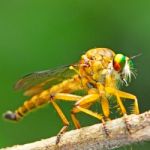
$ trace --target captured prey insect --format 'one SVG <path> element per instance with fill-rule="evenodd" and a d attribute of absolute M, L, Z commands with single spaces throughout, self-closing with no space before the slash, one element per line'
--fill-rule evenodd
<path fill-rule="evenodd" d="M 76 117 L 76 113 L 83 112 L 96 118 L 100 120 L 104 123 L 105 120 L 109 119 L 110 112 L 110 108 L 109 103 L 110 96 L 116 96 L 116 101 L 123 115 L 127 113 L 124 104 L 123 106 L 122 98 L 132 100 L 134 103 L 132 110 L 134 114 L 139 114 L 138 102 L 136 97 L 132 94 L 125 92 L 119 90 L 120 83 L 127 85 L 131 80 L 131 75 L 135 76 L 134 69 L 132 61 L 132 57 L 128 57 L 122 54 L 115 54 L 111 49 L 105 48 L 96 48 L 88 50 L 83 56 L 82 54 L 80 61 L 74 65 L 66 66 L 53 70 L 48 70 L 39 72 L 35 72 L 27 75 L 17 82 L 14 88 L 18 90 L 23 90 L 25 96 L 30 96 L 31 98 L 24 102 L 25 103 L 14 112 L 8 111 L 3 115 L 7 119 L 17 121 L 21 119 L 28 112 L 42 105 L 47 103 L 51 103 L 57 112 L 61 119 L 64 125 L 58 134 L 57 138 L 56 143 L 59 143 L 60 138 L 62 134 L 66 131 L 69 125 L 69 122 L 65 116 L 61 109 L 56 102 L 56 100 L 74 101 L 75 103 L 71 111 L 71 117 L 74 124 L 76 128 L 81 128 L 80 123 Z M 90 111 L 90 107 L 99 100 L 102 108 L 103 114 L 100 114 L 91 110 Z M 73 94 L 73 92 L 79 90 L 85 90 L 88 94 L 83 96 Z"/>

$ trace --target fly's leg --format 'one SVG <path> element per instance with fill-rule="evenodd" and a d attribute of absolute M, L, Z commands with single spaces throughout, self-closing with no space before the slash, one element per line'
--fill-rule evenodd
<path fill-rule="evenodd" d="M 74 124 L 77 129 L 81 128 L 81 126 L 78 120 L 75 115 L 77 113 L 81 111 L 76 108 L 73 108 L 71 112 L 71 117 Z M 89 108 L 92 104 L 93 103 L 89 103 L 87 104 L 82 106 L 82 107 L 87 108 Z"/>
<path fill-rule="evenodd" d="M 92 116 L 102 121 L 104 131 L 107 137 L 111 136 L 110 135 L 109 129 L 108 131 L 105 121 L 106 120 L 104 120 L 102 115 L 92 111 L 86 108 L 85 109 L 83 105 L 82 107 L 80 106 L 76 106 L 73 110 L 74 112 L 77 111 L 79 112 L 80 111 Z M 74 123 L 76 127 L 76 124 L 78 129 L 78 123 L 77 125 L 75 121 Z M 78 121 L 77 119 L 76 121 Z"/>
<path fill-rule="evenodd" d="M 120 99 L 120 98 L 124 98 L 134 100 L 134 104 L 133 113 L 135 114 L 139 114 L 139 110 L 138 103 L 136 96 L 132 94 L 128 93 L 118 90 L 108 87 L 105 88 L 107 92 L 116 96 L 119 104 L 121 107 L 123 113 L 126 114 L 126 111 L 123 105 L 121 100 Z"/>
<path fill-rule="evenodd" d="M 95 84 L 97 85 L 97 87 L 100 97 L 101 95 L 101 100 L 100 100 L 102 108 L 102 110 L 104 114 L 105 120 L 111 120 L 109 118 L 110 112 L 109 108 L 109 104 L 108 100 L 105 95 L 105 90 L 104 86 L 100 83 Z"/>
<path fill-rule="evenodd" d="M 136 96 L 129 93 L 128 93 L 118 90 L 108 87 L 106 87 L 107 92 L 112 94 L 116 96 L 117 98 L 118 103 L 124 116 L 125 123 L 127 128 L 128 132 L 131 133 L 130 130 L 130 124 L 127 118 L 126 110 L 120 98 L 120 97 L 129 99 L 134 100 L 134 104 L 133 113 L 135 114 L 139 114 L 139 110 L 138 103 Z"/>
<path fill-rule="evenodd" d="M 86 109 L 99 98 L 99 94 L 90 94 L 88 95 L 87 95 L 83 97 L 78 101 L 75 103 L 75 105 L 72 110 L 72 119 L 74 123 L 76 128 L 80 128 L 80 125 L 78 121 L 75 116 L 76 113 L 80 112 L 80 111 L 90 115 L 99 119 L 100 120 L 102 120 L 102 115 L 96 113 L 91 111 L 91 110 Z"/>
<path fill-rule="evenodd" d="M 138 101 L 135 95 L 121 91 L 118 91 L 118 94 L 120 97 L 129 99 L 134 100 L 134 106 L 132 112 L 136 114 L 139 114 L 139 110 Z"/>
<path fill-rule="evenodd" d="M 65 133 L 69 125 L 69 123 L 67 119 L 63 113 L 58 105 L 52 100 L 51 101 L 51 102 L 57 112 L 61 119 L 64 125 L 57 135 L 56 144 L 58 144 L 63 133 L 64 134 Z"/>
<path fill-rule="evenodd" d="M 104 96 L 103 95 L 101 99 L 100 103 L 101 101 L 102 110 L 104 114 L 105 120 L 110 120 L 109 115 L 110 115 L 109 104 L 108 99 Z"/>
<path fill-rule="evenodd" d="M 80 122 L 78 120 L 75 115 L 76 113 L 81 112 L 77 109 L 75 108 L 73 109 L 72 109 L 71 113 L 71 117 L 75 127 L 78 129 L 81 128 Z"/>
<path fill-rule="evenodd" d="M 119 97 L 130 99 L 134 100 L 134 106 L 132 112 L 135 114 L 139 114 L 139 110 L 138 103 L 136 96 L 129 93 L 128 93 L 121 91 L 117 91 Z M 127 129 L 129 133 L 130 135 L 131 133 L 130 126 L 131 126 L 129 122 L 127 117 L 126 112 L 122 112 L 124 113 L 124 119 Z"/>
<path fill-rule="evenodd" d="M 72 119 L 76 128 L 80 128 L 80 126 L 79 122 L 75 116 L 75 114 L 79 112 L 83 112 L 98 119 L 102 121 L 104 129 L 105 134 L 108 136 L 109 136 L 109 132 L 107 128 L 104 120 L 102 115 L 92 111 L 88 109 L 99 97 L 99 94 L 90 94 L 86 96 L 85 96 L 75 103 L 75 105 L 73 109 L 72 110 Z"/>
<path fill-rule="evenodd" d="M 118 105 L 120 106 L 121 112 L 123 115 L 126 115 L 127 113 L 125 108 L 122 102 L 122 101 L 119 96 L 117 92 L 116 96 Z"/>
<path fill-rule="evenodd" d="M 76 101 L 82 98 L 80 97 L 82 96 L 77 96 L 72 94 L 62 93 L 57 93 L 54 95 L 50 95 L 50 101 L 53 106 L 57 112 L 62 121 L 64 125 L 60 131 L 57 135 L 56 143 L 57 145 L 60 141 L 61 136 L 67 131 L 69 124 L 69 122 L 62 111 L 60 107 L 56 104 L 55 100 L 58 99 L 64 100 L 67 101 Z"/>
<path fill-rule="evenodd" d="M 110 132 L 107 127 L 106 124 L 105 120 L 106 121 L 111 120 L 109 117 L 110 114 L 109 105 L 108 99 L 103 95 L 101 98 L 101 102 L 100 100 L 102 108 L 102 110 L 104 115 L 104 119 L 102 119 L 103 129 L 104 127 L 104 132 L 105 132 L 107 137 L 110 137 Z"/>
<path fill-rule="evenodd" d="M 102 115 L 92 111 L 88 109 L 84 108 L 80 106 L 76 106 L 76 109 L 87 114 L 92 116 L 100 120 L 103 120 L 103 116 Z"/>

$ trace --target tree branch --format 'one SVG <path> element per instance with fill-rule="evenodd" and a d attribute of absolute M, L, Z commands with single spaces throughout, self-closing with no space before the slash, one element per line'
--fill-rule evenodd
<path fill-rule="evenodd" d="M 19 145 L 8 148 L 0 149 L 3 150 L 57 150 L 55 149 L 64 150 L 78 150 L 82 149 L 86 150 L 90 149 L 95 150 L 103 150 L 112 149 L 127 145 L 134 143 L 145 141 L 150 141 L 150 111 L 149 111 L 139 115 L 131 115 L 110 121 L 108 121 L 105 125 L 101 124 L 97 124 L 79 129 L 70 131 L 64 134 L 61 139 L 60 143 L 56 146 L 55 144 L 56 140 L 56 137 L 51 137 L 53 138 L 46 139 L 32 143 L 23 145 Z M 106 133 L 109 132 L 109 137 Z M 106 131 L 107 128 L 107 132 Z"/>

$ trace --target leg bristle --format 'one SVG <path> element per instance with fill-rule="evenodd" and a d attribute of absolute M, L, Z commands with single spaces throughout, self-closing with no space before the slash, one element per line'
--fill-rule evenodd
<path fill-rule="evenodd" d="M 7 111 L 7 112 L 3 114 L 3 116 L 5 119 L 17 121 L 17 117 L 15 113 L 11 111 Z"/>

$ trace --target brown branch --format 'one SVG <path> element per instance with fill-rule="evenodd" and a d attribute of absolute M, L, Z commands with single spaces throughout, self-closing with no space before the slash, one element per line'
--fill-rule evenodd
<path fill-rule="evenodd" d="M 103 150 L 112 149 L 127 145 L 134 143 L 145 141 L 150 141 L 150 111 L 149 111 L 139 115 L 131 115 L 110 121 L 107 122 L 105 126 L 102 124 L 97 124 L 87 127 L 82 128 L 77 130 L 73 130 L 68 132 L 63 135 L 60 142 L 58 146 L 55 145 L 56 137 L 51 137 L 53 138 L 46 139 L 32 143 L 23 145 L 19 145 L 8 148 L 0 149 L 3 150 L 57 150 L 55 149 L 64 150 L 78 150 L 82 149 L 86 150 L 90 149 L 95 150 Z M 109 136 L 105 133 L 104 126 L 109 132 Z"/>

